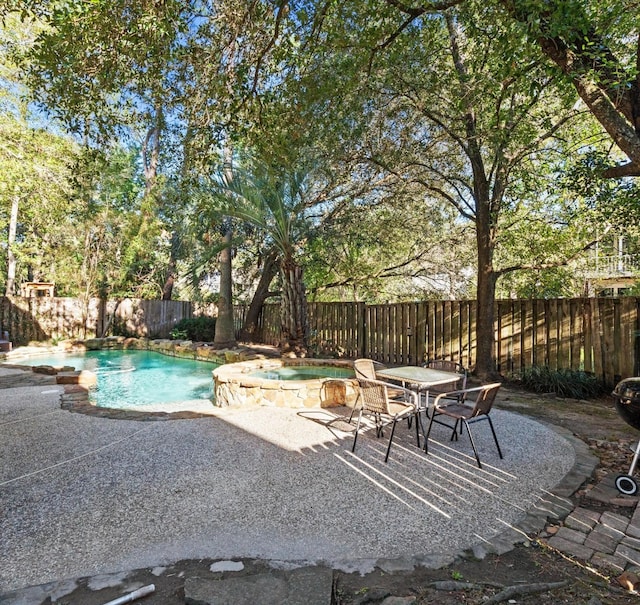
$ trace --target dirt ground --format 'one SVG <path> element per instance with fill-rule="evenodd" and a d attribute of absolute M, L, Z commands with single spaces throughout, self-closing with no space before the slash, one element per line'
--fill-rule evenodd
<path fill-rule="evenodd" d="M 378 571 L 363 578 L 352 575 L 339 575 L 336 584 L 335 605 L 377 604 L 390 595 L 413 596 L 415 605 L 491 604 L 499 602 L 525 604 L 619 605 L 640 602 L 639 595 L 621 587 L 616 576 L 608 576 L 586 567 L 539 542 L 536 536 L 531 536 L 531 542 L 501 556 L 491 556 L 482 561 L 466 560 L 444 569 L 433 571 L 421 569 L 407 574 L 386 575 Z M 575 503 L 599 512 L 609 511 L 628 516 L 633 510 L 599 503 L 587 498 L 589 487 L 602 479 L 607 473 L 627 473 L 631 462 L 630 444 L 638 440 L 637 432 L 621 420 L 609 395 L 589 402 L 528 394 L 504 388 L 500 398 L 499 407 L 534 417 L 542 421 L 565 427 L 588 444 L 593 452 L 601 461 L 593 477 L 572 497 Z M 541 591 L 526 595 L 526 587 L 532 585 Z"/>

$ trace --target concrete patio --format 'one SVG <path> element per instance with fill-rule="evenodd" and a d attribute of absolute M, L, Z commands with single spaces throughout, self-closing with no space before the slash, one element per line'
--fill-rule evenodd
<path fill-rule="evenodd" d="M 476 431 L 483 469 L 477 468 L 466 436 L 452 444 L 444 427 L 435 427 L 428 457 L 415 446 L 415 433 L 399 426 L 388 465 L 383 463 L 385 443 L 371 432 L 359 440 L 355 454 L 351 453 L 352 434 L 341 415 L 349 414 L 346 408 L 295 410 L 281 408 L 213 409 L 211 417 L 145 422 L 94 417 L 59 409 L 60 386 L 42 384 L 0 390 L 0 532 L 3 544 L 3 564 L 0 570 L 0 594 L 56 580 L 166 564 L 188 558 L 249 558 L 285 562 L 321 563 L 336 569 L 368 571 L 381 560 L 410 558 L 415 564 L 442 565 L 464 549 L 499 551 L 506 534 L 513 543 L 530 511 L 539 508 L 546 519 L 546 505 L 555 498 L 549 493 L 576 465 L 576 450 L 570 438 L 531 419 L 496 409 L 492 413 L 505 458 L 499 460 L 487 426 L 478 425 Z"/>

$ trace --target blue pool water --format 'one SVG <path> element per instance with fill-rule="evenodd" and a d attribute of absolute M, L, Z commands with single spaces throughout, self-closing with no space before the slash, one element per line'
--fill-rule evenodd
<path fill-rule="evenodd" d="M 306 380 L 326 378 L 354 378 L 355 375 L 353 369 L 331 366 L 285 366 L 269 370 L 256 371 L 250 375 L 254 377 L 273 380 Z"/>
<path fill-rule="evenodd" d="M 72 366 L 77 370 L 88 370 L 97 374 L 97 387 L 91 391 L 92 401 L 99 407 L 121 408 L 142 407 L 146 405 L 211 399 L 213 386 L 212 371 L 218 366 L 212 363 L 171 357 L 149 351 L 106 351 L 90 351 L 83 354 L 62 354 L 43 357 L 34 357 L 22 363 L 28 365 Z"/>

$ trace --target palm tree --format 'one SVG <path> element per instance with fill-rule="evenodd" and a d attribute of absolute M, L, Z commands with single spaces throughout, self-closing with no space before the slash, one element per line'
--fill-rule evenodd
<path fill-rule="evenodd" d="M 306 238 L 308 223 L 306 211 L 310 205 L 307 197 L 310 174 L 302 171 L 275 169 L 259 162 L 250 162 L 251 169 L 234 169 L 231 174 L 223 169 L 215 177 L 215 190 L 223 205 L 224 214 L 247 222 L 264 232 L 267 243 L 278 251 L 282 286 L 281 303 L 281 330 L 287 347 L 299 353 L 305 354 L 309 332 L 307 302 L 303 278 L 303 269 L 298 260 L 301 247 Z"/>

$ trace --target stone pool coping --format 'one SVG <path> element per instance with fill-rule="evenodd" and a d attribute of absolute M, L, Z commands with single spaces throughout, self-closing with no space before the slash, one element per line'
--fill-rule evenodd
<path fill-rule="evenodd" d="M 223 407 L 231 406 L 235 407 L 260 406 L 274 407 L 307 408 L 345 406 L 353 406 L 357 398 L 357 382 L 355 378 L 323 378 L 292 380 L 277 379 L 255 376 L 255 372 L 277 370 L 284 367 L 317 366 L 326 366 L 347 369 L 353 369 L 353 361 L 349 360 L 302 358 L 284 358 L 277 359 L 258 359 L 222 365 L 213 371 L 216 406 Z"/>
<path fill-rule="evenodd" d="M 181 340 L 136 338 L 117 336 L 101 338 L 81 339 L 64 341 L 55 346 L 36 344 L 19 347 L 10 352 L 0 353 L 0 361 L 19 364 L 19 359 L 62 353 L 83 352 L 89 350 L 101 350 L 105 349 L 122 350 L 149 350 L 175 357 L 209 362 L 221 365 L 255 359 L 260 359 L 280 356 L 279 350 L 262 345 L 244 345 L 233 348 L 216 348 L 210 343 Z"/>

